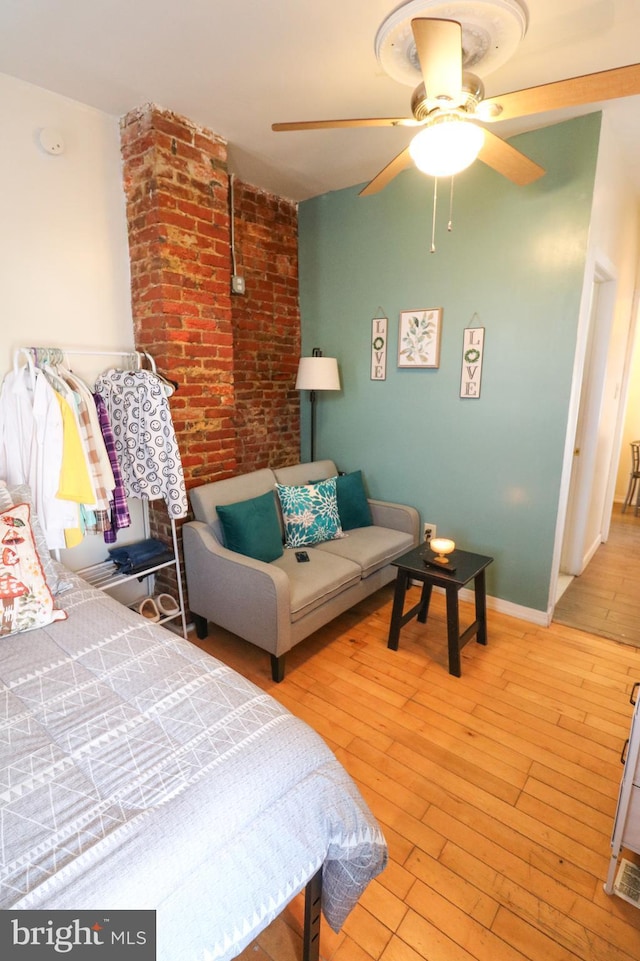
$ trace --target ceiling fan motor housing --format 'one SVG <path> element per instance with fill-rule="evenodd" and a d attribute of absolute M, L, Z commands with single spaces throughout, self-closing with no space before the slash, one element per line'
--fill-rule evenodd
<path fill-rule="evenodd" d="M 484 86 L 479 77 L 469 71 L 464 70 L 462 79 L 463 83 L 462 90 L 464 97 L 463 101 L 457 105 L 462 110 L 474 115 L 478 105 L 484 97 Z M 434 103 L 427 98 L 424 83 L 420 83 L 413 92 L 411 100 L 411 108 L 414 118 L 419 121 L 425 121 L 434 110 Z M 446 109 L 444 103 L 441 108 Z"/>
<path fill-rule="evenodd" d="M 414 87 L 421 79 L 421 70 L 411 25 L 412 18 L 451 19 L 461 24 L 463 68 L 484 77 L 509 60 L 526 34 L 528 23 L 528 12 L 523 0 L 410 0 L 391 13 L 379 27 L 375 40 L 375 54 L 382 68 L 391 78 Z"/>

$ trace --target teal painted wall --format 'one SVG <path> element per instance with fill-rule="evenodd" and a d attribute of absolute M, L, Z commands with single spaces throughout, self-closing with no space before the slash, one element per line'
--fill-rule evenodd
<path fill-rule="evenodd" d="M 479 162 L 455 180 L 453 232 L 448 233 L 449 183 L 441 180 L 435 253 L 430 253 L 433 181 L 413 170 L 401 174 L 381 194 L 360 199 L 356 188 L 326 194 L 301 203 L 299 211 L 300 295 L 304 355 L 316 347 L 339 360 L 343 391 L 317 395 L 316 456 L 333 458 L 342 470 L 362 469 L 371 495 L 411 504 L 461 547 L 496 558 L 487 575 L 490 595 L 542 612 L 547 608 L 562 464 L 601 118 L 594 114 L 514 138 L 513 144 L 545 167 L 548 174 L 535 184 L 518 188 Z M 439 369 L 397 369 L 398 312 L 439 306 L 444 309 Z M 486 327 L 481 397 L 473 400 L 459 398 L 463 331 L 468 326 Z M 370 380 L 371 321 L 381 310 L 389 319 L 386 381 Z M 308 451 L 309 403 L 302 402 L 302 451 Z"/>

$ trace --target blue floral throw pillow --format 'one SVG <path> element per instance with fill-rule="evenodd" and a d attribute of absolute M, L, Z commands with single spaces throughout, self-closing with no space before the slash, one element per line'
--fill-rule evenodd
<path fill-rule="evenodd" d="M 343 536 L 337 505 L 336 490 L 336 478 L 331 478 L 314 484 L 295 486 L 276 485 L 284 522 L 286 540 L 285 547 L 296 548 L 337 538 Z"/>

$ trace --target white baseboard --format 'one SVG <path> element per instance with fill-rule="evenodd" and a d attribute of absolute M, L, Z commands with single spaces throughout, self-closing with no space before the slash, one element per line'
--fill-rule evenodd
<path fill-rule="evenodd" d="M 486 599 L 487 608 L 544 627 L 548 627 L 552 620 L 552 613 L 529 608 L 498 598 L 493 597 L 488 595 Z M 463 587 L 459 592 L 459 597 L 464 601 L 473 602 L 475 595 L 473 590 Z M 413 579 L 410 584 L 421 588 L 422 582 Z M 445 589 L 435 586 L 433 590 L 443 593 Z"/>
<path fill-rule="evenodd" d="M 551 616 L 545 611 L 541 611 L 529 608 L 498 598 L 487 596 L 486 603 L 488 609 L 497 611 L 508 615 L 518 619 L 533 623 L 539 626 L 548 627 L 551 622 Z M 474 592 L 466 588 L 462 588 L 459 593 L 461 599 L 468 601 L 473 602 L 474 598 Z"/>
<path fill-rule="evenodd" d="M 592 544 L 587 550 L 583 559 L 582 566 L 581 575 L 585 571 L 588 565 L 593 558 L 601 544 L 602 544 L 602 540 L 599 534 Z"/>

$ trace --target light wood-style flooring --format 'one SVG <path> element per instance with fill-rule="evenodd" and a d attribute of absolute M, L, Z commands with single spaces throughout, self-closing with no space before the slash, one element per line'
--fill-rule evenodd
<path fill-rule="evenodd" d="M 575 577 L 555 607 L 554 621 L 592 632 L 602 636 L 640 646 L 640 516 L 636 517 L 633 507 L 621 514 L 621 504 L 616 504 L 613 509 L 609 536 L 606 543 L 601 544 L 582 575 Z"/>
<path fill-rule="evenodd" d="M 268 655 L 210 625 L 211 637 L 199 643 L 255 682 L 320 732 L 355 780 L 386 834 L 391 859 L 384 873 L 372 882 L 338 935 L 322 923 L 321 954 L 324 961 L 634 961 L 640 958 L 640 909 L 602 890 L 609 862 L 611 832 L 621 771 L 620 756 L 633 712 L 628 698 L 634 681 L 640 679 L 640 649 L 557 624 L 547 630 L 490 610 L 488 647 L 471 642 L 463 650 L 461 679 L 449 676 L 446 666 L 444 596 L 434 593 L 427 625 L 412 622 L 403 628 L 398 653 L 386 648 L 392 596 L 390 585 L 291 651 L 285 679 L 279 686 L 270 681 Z M 300 961 L 300 932 L 303 906 L 301 896 L 241 956 L 242 961 Z M 461 627 L 472 621 L 472 605 L 461 603 Z"/>

